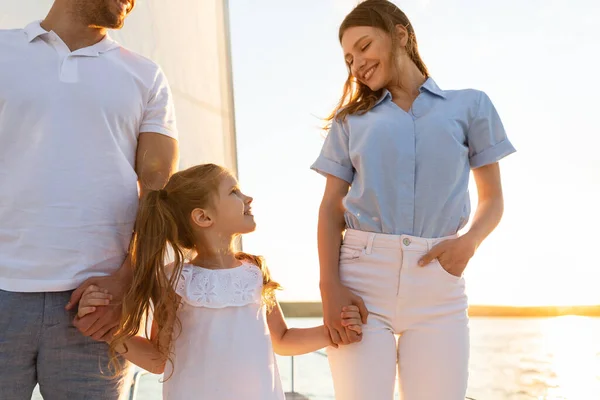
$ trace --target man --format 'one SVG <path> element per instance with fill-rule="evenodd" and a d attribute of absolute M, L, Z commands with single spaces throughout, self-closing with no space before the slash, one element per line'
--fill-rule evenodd
<path fill-rule="evenodd" d="M 130 285 L 131 266 L 126 256 L 137 209 L 138 191 L 161 188 L 176 167 L 178 156 L 177 137 L 171 93 L 164 75 L 156 64 L 120 46 L 107 35 L 107 29 L 120 29 L 134 5 L 134 0 L 55 0 L 47 17 L 22 29 L 0 31 L 0 209 L 0 399 L 29 400 L 37 382 L 45 399 L 118 399 L 127 388 L 122 377 L 112 377 L 106 373 L 109 360 L 107 340 L 120 318 L 119 300 Z M 77 303 L 83 289 L 90 283 L 100 284 L 115 295 L 112 307 L 99 307 L 95 313 L 74 321 Z"/>

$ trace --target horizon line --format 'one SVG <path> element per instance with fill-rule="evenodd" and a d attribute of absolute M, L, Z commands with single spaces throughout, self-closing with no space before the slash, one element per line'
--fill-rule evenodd
<path fill-rule="evenodd" d="M 527 317 L 531 318 L 548 317 L 576 316 L 591 317 L 600 317 L 600 305 L 566 306 L 532 306 L 470 305 L 467 310 L 470 317 Z M 286 316 L 290 317 L 307 318 L 305 317 L 319 318 L 323 316 L 321 302 L 313 301 L 281 301 L 280 303 L 283 311 Z"/>

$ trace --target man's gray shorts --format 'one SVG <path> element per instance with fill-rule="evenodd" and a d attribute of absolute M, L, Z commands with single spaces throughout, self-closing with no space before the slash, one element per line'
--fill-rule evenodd
<path fill-rule="evenodd" d="M 64 308 L 72 292 L 24 293 L 0 291 L 0 400 L 30 400 L 36 383 L 40 385 L 40 392 L 45 400 L 113 400 L 122 399 L 129 390 L 129 377 L 111 378 L 112 374 L 108 368 L 109 360 L 108 345 L 82 335 L 71 323 L 77 311 L 66 311 Z"/>

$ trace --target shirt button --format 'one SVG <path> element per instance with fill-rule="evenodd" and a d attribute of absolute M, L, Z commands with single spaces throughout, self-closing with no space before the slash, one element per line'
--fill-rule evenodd
<path fill-rule="evenodd" d="M 403 239 L 403 243 L 405 246 L 409 246 L 411 244 L 411 240 L 409 238 L 405 238 Z"/>

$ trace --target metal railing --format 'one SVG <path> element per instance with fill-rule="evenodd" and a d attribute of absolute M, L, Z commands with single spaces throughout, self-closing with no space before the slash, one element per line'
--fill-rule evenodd
<path fill-rule="evenodd" d="M 148 374 L 148 372 L 140 369 L 135 372 L 132 381 L 130 388 L 128 400 L 137 400 L 137 393 L 139 388 L 140 380 L 144 375 Z M 291 389 L 290 393 L 297 393 L 295 390 L 295 360 L 294 356 L 290 356 L 291 376 Z M 323 357 L 327 357 L 326 353 L 319 351 L 312 353 L 319 355 Z"/>
<path fill-rule="evenodd" d="M 149 373 L 144 370 L 139 370 L 135 372 L 130 389 L 129 400 L 136 400 L 140 379 L 145 375 Z M 290 393 L 297 393 L 295 390 L 295 357 L 290 355 L 291 380 L 291 389 Z M 327 354 L 322 351 L 317 351 L 310 354 L 318 355 L 327 358 Z M 465 400 L 476 400 L 466 396 Z"/>
<path fill-rule="evenodd" d="M 139 383 L 142 376 L 143 376 L 149 373 L 148 372 L 144 370 L 139 370 L 134 373 L 134 374 L 131 385 L 129 395 L 129 400 L 136 400 L 137 396 L 137 392 L 139 387 Z"/>
<path fill-rule="evenodd" d="M 294 356 L 290 356 L 291 374 L 291 389 L 290 393 L 296 393 L 295 388 L 295 358 Z M 327 354 L 321 351 L 317 351 L 310 354 L 312 354 L 320 355 L 321 356 L 327 358 Z"/>

